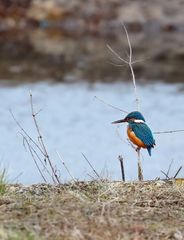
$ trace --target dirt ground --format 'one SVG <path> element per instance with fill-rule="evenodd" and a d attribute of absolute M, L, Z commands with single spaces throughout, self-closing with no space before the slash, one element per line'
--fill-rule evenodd
<path fill-rule="evenodd" d="M 53 240 L 84 240 L 113 240 L 130 239 L 134 240 L 153 239 L 175 239 L 177 240 L 184 239 L 184 185 L 171 182 L 165 182 L 160 180 L 152 182 L 134 182 L 130 183 L 101 181 L 83 182 L 73 183 L 57 186 L 44 184 L 27 186 L 19 185 L 7 185 L 4 192 L 1 193 L 0 200 L 0 239 L 21 240 L 52 239 Z"/>

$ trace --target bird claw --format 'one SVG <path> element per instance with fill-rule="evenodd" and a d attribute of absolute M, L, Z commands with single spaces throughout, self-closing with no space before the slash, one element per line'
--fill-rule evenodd
<path fill-rule="evenodd" d="M 140 151 L 140 147 L 137 147 L 136 150 L 136 152 L 139 152 Z"/>

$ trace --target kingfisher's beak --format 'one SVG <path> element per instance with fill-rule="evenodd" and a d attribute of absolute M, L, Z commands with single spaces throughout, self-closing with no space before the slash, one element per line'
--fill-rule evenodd
<path fill-rule="evenodd" d="M 111 123 L 114 124 L 116 124 L 124 122 L 128 122 L 127 121 L 126 119 L 120 119 L 122 120 L 118 120 Z"/>

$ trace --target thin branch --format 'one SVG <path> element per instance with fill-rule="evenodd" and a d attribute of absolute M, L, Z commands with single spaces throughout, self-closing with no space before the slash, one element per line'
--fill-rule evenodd
<path fill-rule="evenodd" d="M 170 179 L 168 175 L 168 174 L 161 170 L 161 173 L 167 178 L 165 179 Z"/>
<path fill-rule="evenodd" d="M 130 63 L 124 59 L 113 49 L 112 48 L 108 43 L 107 45 L 106 45 L 109 50 L 120 60 L 124 62 L 124 63 L 128 65 Z"/>
<path fill-rule="evenodd" d="M 123 27 L 126 34 L 128 44 L 129 48 L 129 60 L 128 64 L 130 68 L 132 76 L 133 83 L 134 87 L 135 98 L 136 100 L 137 110 L 139 110 L 139 101 L 137 93 L 136 83 L 134 71 L 132 65 L 132 51 L 133 53 L 132 48 L 130 41 L 129 35 L 127 30 L 124 24 L 122 24 Z"/>
<path fill-rule="evenodd" d="M 31 91 L 30 92 L 30 99 L 31 111 L 32 115 L 36 130 L 38 134 L 38 141 L 40 145 L 43 152 L 43 154 L 45 158 L 44 161 L 46 162 L 47 160 L 51 169 L 51 171 L 57 183 L 59 184 L 61 183 L 58 175 L 57 174 L 57 173 L 54 168 L 52 162 L 50 158 L 45 144 L 43 140 L 39 126 L 37 122 L 36 115 L 34 111 L 33 101 L 33 97 Z"/>
<path fill-rule="evenodd" d="M 97 177 L 100 178 L 100 176 L 94 168 L 90 162 L 87 158 L 83 153 L 80 154 L 82 154 L 84 158 L 87 162 Z"/>
<path fill-rule="evenodd" d="M 136 83 L 135 76 L 134 72 L 133 67 L 132 65 L 138 61 L 136 60 L 137 61 L 132 61 L 132 53 L 133 55 L 132 47 L 130 41 L 129 35 L 127 30 L 124 24 L 122 24 L 123 28 L 125 32 L 128 44 L 129 50 L 128 61 L 121 57 L 111 46 L 107 44 L 107 48 L 121 61 L 128 65 L 129 67 L 131 72 L 132 78 L 134 89 L 135 98 L 136 102 L 136 107 L 138 111 L 139 109 L 139 99 L 137 93 Z"/>
<path fill-rule="evenodd" d="M 181 170 L 182 168 L 182 166 L 180 166 L 180 167 L 174 176 L 174 180 L 175 179 Z"/>
<path fill-rule="evenodd" d="M 182 129 L 180 130 L 174 130 L 162 131 L 152 132 L 155 134 L 164 134 L 171 133 L 184 132 L 184 130 Z"/>
<path fill-rule="evenodd" d="M 25 130 L 22 126 L 17 120 L 14 115 L 11 109 L 9 109 L 9 111 L 13 119 L 17 125 L 20 129 L 25 135 L 29 140 L 30 141 L 37 147 L 42 154 L 44 154 L 43 150 L 40 148 L 40 147 L 33 139 Z"/>
<path fill-rule="evenodd" d="M 174 160 L 172 159 L 170 164 L 169 165 L 168 171 L 167 172 L 167 176 L 169 176 L 170 170 Z"/>
<path fill-rule="evenodd" d="M 44 153 L 48 159 L 48 155 L 47 150 L 43 141 L 42 135 L 41 134 L 40 129 L 37 122 L 36 117 L 36 116 L 38 113 L 39 112 L 35 113 L 34 112 L 33 101 L 33 97 L 31 91 L 30 92 L 30 97 L 31 111 L 34 122 L 38 135 L 39 142 L 44 152 Z"/>
<path fill-rule="evenodd" d="M 128 65 L 125 64 L 119 64 L 108 61 L 108 63 L 114 66 L 119 67 L 123 67 Z"/>
<path fill-rule="evenodd" d="M 34 162 L 41 176 L 45 182 L 46 184 L 47 182 L 47 181 L 42 172 L 38 164 L 32 151 L 32 149 L 27 139 L 25 138 L 24 140 L 27 144 L 29 150 L 33 160 L 34 160 Z"/>
<path fill-rule="evenodd" d="M 137 92 L 136 82 L 135 77 L 133 66 L 132 56 L 133 54 L 132 46 L 131 45 L 129 35 L 127 30 L 124 24 L 122 24 L 123 28 L 125 32 L 128 44 L 129 50 L 129 54 L 127 54 L 128 56 L 128 61 L 124 59 L 115 51 L 108 45 L 107 46 L 108 49 L 120 60 L 124 63 L 128 65 L 129 66 L 132 77 L 133 84 L 134 88 L 134 94 L 135 96 L 136 108 L 138 112 L 140 108 L 139 104 L 139 100 Z M 141 164 L 141 160 L 140 149 L 137 149 L 138 167 L 138 178 L 140 181 L 143 180 L 143 173 Z"/>
<path fill-rule="evenodd" d="M 57 154 L 62 163 L 69 175 L 72 179 L 75 183 L 76 181 L 76 180 L 71 173 L 69 169 L 66 165 L 58 151 L 56 151 Z"/>
<path fill-rule="evenodd" d="M 112 105 L 108 103 L 96 96 L 94 96 L 94 99 L 96 99 L 101 102 L 105 105 L 107 105 L 107 106 L 122 112 L 127 114 L 128 112 L 119 108 Z"/>

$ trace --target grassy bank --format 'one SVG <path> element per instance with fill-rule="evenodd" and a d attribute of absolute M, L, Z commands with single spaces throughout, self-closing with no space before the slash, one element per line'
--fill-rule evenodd
<path fill-rule="evenodd" d="M 65 240 L 81 239 L 98 240 L 145 239 L 183 239 L 184 235 L 184 186 L 172 182 L 167 182 L 161 181 L 133 183 L 111 182 L 106 181 L 104 182 L 82 182 L 58 186 L 48 185 L 43 184 L 30 186 L 14 185 L 7 185 L 4 192 L 1 193 L 0 200 L 0 239 L 23 240 L 48 239 L 60 239 Z"/>

